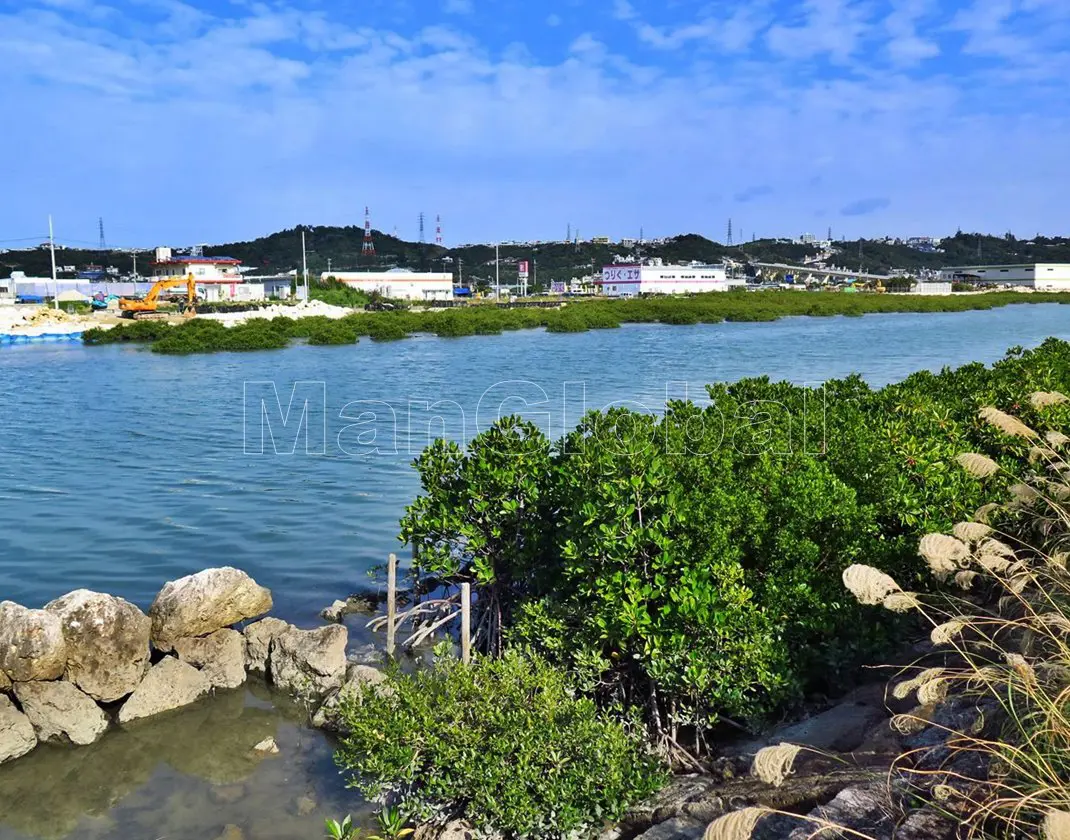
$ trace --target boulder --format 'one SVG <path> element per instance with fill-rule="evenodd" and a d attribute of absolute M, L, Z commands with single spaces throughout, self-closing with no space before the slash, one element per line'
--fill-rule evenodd
<path fill-rule="evenodd" d="M 148 671 L 142 682 L 120 709 L 118 719 L 120 724 L 126 724 L 136 720 L 179 708 L 192 703 L 209 692 L 211 688 L 208 678 L 194 667 L 173 657 L 165 657 Z"/>
<path fill-rule="evenodd" d="M 866 703 L 845 702 L 814 716 L 792 725 L 778 729 L 769 740 L 769 743 L 787 742 L 810 747 L 820 750 L 846 752 L 856 749 L 878 723 L 889 718 L 885 709 Z"/>
<path fill-rule="evenodd" d="M 49 612 L 29 609 L 10 601 L 2 601 L 0 605 L 0 668 L 14 682 L 57 679 L 63 675 L 66 662 L 66 646 L 59 617 Z"/>
<path fill-rule="evenodd" d="M 8 697 L 0 694 L 0 764 L 16 759 L 32 751 L 37 744 L 37 740 L 32 723 L 23 713 L 19 711 Z"/>
<path fill-rule="evenodd" d="M 138 686 L 149 666 L 151 621 L 141 610 L 126 600 L 109 595 L 82 589 L 70 593 L 46 605 L 45 610 L 59 617 L 67 649 L 66 678 L 95 700 L 105 703 L 117 701 L 128 695 Z"/>
<path fill-rule="evenodd" d="M 180 638 L 204 636 L 242 621 L 260 616 L 272 609 L 271 591 L 259 585 L 246 573 L 230 567 L 223 567 L 204 571 L 166 583 L 154 601 L 149 612 L 152 623 L 152 643 L 161 650 L 170 652 L 175 641 Z"/>
<path fill-rule="evenodd" d="M 175 651 L 181 660 L 199 668 L 214 688 L 232 689 L 241 686 L 245 681 L 245 643 L 242 634 L 232 629 L 222 629 L 206 637 L 179 639 L 175 641 Z"/>
<path fill-rule="evenodd" d="M 271 679 L 279 689 L 300 697 L 307 698 L 322 697 L 334 689 L 339 688 L 344 680 L 347 666 L 346 651 L 348 632 L 343 625 L 331 625 L 312 630 L 291 629 L 278 635 L 272 643 L 269 658 L 269 668 Z"/>
<path fill-rule="evenodd" d="M 384 673 L 372 667 L 358 664 L 350 664 L 347 668 L 344 682 L 340 688 L 330 692 L 312 718 L 312 725 L 316 728 L 337 732 L 343 732 L 338 716 L 338 709 L 343 699 L 349 696 L 357 696 L 368 687 L 382 685 L 388 679 Z M 387 685 L 382 691 L 393 691 Z"/>
<path fill-rule="evenodd" d="M 4 671 L 0 669 L 0 693 L 9 692 L 12 688 L 13 685 L 10 679 Z"/>
<path fill-rule="evenodd" d="M 244 631 L 245 641 L 245 657 L 246 667 L 248 671 L 264 672 L 268 671 L 268 660 L 271 643 L 276 637 L 282 633 L 295 628 L 288 623 L 276 618 L 268 617 L 247 626 Z"/>
<path fill-rule="evenodd" d="M 78 745 L 88 745 L 99 739 L 108 728 L 108 719 L 92 698 L 67 681 L 17 683 L 15 693 L 24 713 L 31 723 L 40 742 L 56 741 Z"/>
<path fill-rule="evenodd" d="M 253 748 L 253 752 L 268 755 L 275 755 L 279 753 L 279 748 L 275 739 L 273 738 L 267 738 L 257 743 Z"/>

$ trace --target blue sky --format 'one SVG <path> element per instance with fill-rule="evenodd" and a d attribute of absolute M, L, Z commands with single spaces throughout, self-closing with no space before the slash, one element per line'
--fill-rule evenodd
<path fill-rule="evenodd" d="M 249 2 L 243 0 L 0 0 L 0 160 L 0 242 L 41 233 L 51 212 L 60 240 L 96 242 L 99 215 L 114 246 L 234 241 L 299 224 L 362 224 L 364 205 L 371 205 L 374 227 L 415 239 L 418 213 L 442 216 L 446 242 L 562 238 L 569 223 L 584 236 L 697 232 L 722 240 L 730 216 L 738 237 L 826 233 L 849 236 L 941 234 L 963 230 L 1066 233 L 1070 114 L 1070 8 L 1068 0 L 568 0 L 401 0 Z"/>

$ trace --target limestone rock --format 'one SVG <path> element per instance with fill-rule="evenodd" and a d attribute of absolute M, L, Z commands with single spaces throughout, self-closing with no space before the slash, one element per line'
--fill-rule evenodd
<path fill-rule="evenodd" d="M 241 633 L 231 629 L 223 629 L 205 637 L 179 639 L 175 641 L 175 651 L 181 660 L 198 667 L 214 688 L 232 689 L 241 686 L 245 681 L 245 642 Z"/>
<path fill-rule="evenodd" d="M 203 571 L 166 584 L 154 600 L 149 612 L 152 622 L 152 641 L 160 650 L 169 651 L 178 638 L 204 636 L 242 621 L 262 615 L 272 608 L 271 592 L 259 585 L 246 573 L 231 567 L 223 567 Z"/>
<path fill-rule="evenodd" d="M 50 612 L 29 609 L 10 601 L 2 601 L 0 605 L 0 668 L 14 682 L 57 679 L 63 675 L 66 662 L 66 646 L 59 618 Z"/>
<path fill-rule="evenodd" d="M 142 682 L 120 709 L 118 718 L 121 725 L 132 721 L 176 709 L 194 702 L 209 692 L 211 685 L 207 677 L 192 666 L 173 657 L 166 657 L 149 670 Z"/>
<path fill-rule="evenodd" d="M 638 836 L 643 840 L 701 840 L 706 828 L 706 823 L 686 817 L 673 817 L 649 829 Z"/>
<path fill-rule="evenodd" d="M 15 687 L 15 693 L 24 713 L 33 726 L 39 742 L 53 741 L 68 742 L 78 745 L 88 745 L 99 739 L 108 728 L 108 719 L 92 698 L 67 681 L 18 683 Z"/>
<path fill-rule="evenodd" d="M 247 626 L 244 631 L 246 650 L 245 648 L 246 666 L 248 671 L 266 672 L 268 668 L 268 660 L 271 643 L 276 637 L 282 633 L 295 628 L 288 623 L 276 618 L 268 617 Z"/>
<path fill-rule="evenodd" d="M 820 750 L 846 752 L 856 749 L 876 724 L 889 717 L 882 708 L 863 703 L 846 702 L 838 705 L 822 713 L 798 723 L 777 730 L 770 739 L 770 743 L 787 742 L 811 747 Z"/>
<path fill-rule="evenodd" d="M 340 688 L 330 692 L 310 721 L 314 727 L 337 732 L 343 731 L 338 715 L 338 709 L 345 696 L 358 695 L 369 686 L 381 686 L 388 681 L 383 672 L 366 665 L 350 664 L 346 671 L 345 680 Z M 389 692 L 393 690 L 387 685 L 378 690 Z"/>
<path fill-rule="evenodd" d="M 16 708 L 10 699 L 4 695 L 0 695 L 0 764 L 16 759 L 30 752 L 37 744 L 37 740 L 33 726 L 28 718 Z"/>
<path fill-rule="evenodd" d="M 306 816 L 315 811 L 318 807 L 318 803 L 313 794 L 307 794 L 296 799 L 295 808 L 298 816 Z"/>
<path fill-rule="evenodd" d="M 320 616 L 328 621 L 335 622 L 341 622 L 348 611 L 348 607 L 347 602 L 340 600 L 336 600 L 329 606 L 320 611 Z"/>
<path fill-rule="evenodd" d="M 241 828 L 234 824 L 227 824 L 224 828 L 222 833 L 215 840 L 244 840 L 245 836 Z"/>
<path fill-rule="evenodd" d="M 10 691 L 12 688 L 12 683 L 10 679 L 4 671 L 0 669 L 0 693 L 4 693 Z"/>
<path fill-rule="evenodd" d="M 279 753 L 279 748 L 274 738 L 268 738 L 256 744 L 253 748 L 254 752 L 263 754 L 274 755 Z"/>
<path fill-rule="evenodd" d="M 330 625 L 313 630 L 291 629 L 277 636 L 271 646 L 269 661 L 270 677 L 277 687 L 296 696 L 312 698 L 324 696 L 332 690 L 340 687 L 345 677 L 347 665 L 346 650 L 348 631 L 342 625 Z"/>
<path fill-rule="evenodd" d="M 827 805 L 820 806 L 811 811 L 809 816 L 828 823 L 849 829 L 857 835 L 888 837 L 894 822 L 886 782 L 847 788 L 838 793 Z M 788 840 L 808 840 L 813 837 L 816 830 L 821 824 L 803 819 L 806 824 L 797 828 L 788 836 Z"/>
<path fill-rule="evenodd" d="M 46 605 L 45 610 L 59 617 L 67 647 L 66 678 L 91 697 L 100 702 L 114 702 L 128 695 L 138 686 L 149 666 L 151 621 L 139 608 L 123 599 L 82 589 L 70 593 Z"/>

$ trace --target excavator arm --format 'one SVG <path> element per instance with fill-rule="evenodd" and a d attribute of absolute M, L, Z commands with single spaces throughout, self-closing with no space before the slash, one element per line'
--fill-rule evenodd
<path fill-rule="evenodd" d="M 195 314 L 196 292 L 196 284 L 193 274 L 189 274 L 188 277 L 167 277 L 156 282 L 144 298 L 119 298 L 119 307 L 122 312 L 134 317 L 138 313 L 147 313 L 156 312 L 158 304 L 159 295 L 167 289 L 184 284 L 187 288 L 187 303 L 186 314 L 191 315 Z"/>

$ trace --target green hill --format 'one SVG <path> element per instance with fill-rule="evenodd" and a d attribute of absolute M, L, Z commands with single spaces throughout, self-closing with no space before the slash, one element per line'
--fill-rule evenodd
<path fill-rule="evenodd" d="M 308 226 L 304 229 L 309 273 L 318 276 L 321 272 L 404 267 L 419 270 L 451 271 L 463 283 L 493 284 L 495 248 L 490 244 L 448 248 L 430 244 L 405 241 L 378 231 L 373 232 L 376 254 L 372 259 L 362 256 L 363 231 L 361 227 Z M 901 245 L 865 240 L 836 243 L 830 263 L 875 273 L 937 269 L 947 265 L 966 265 L 978 263 L 978 245 L 983 263 L 1070 262 L 1070 237 L 1024 239 L 959 232 L 941 243 L 942 253 L 926 253 Z M 500 249 L 502 283 L 515 283 L 518 261 L 530 261 L 533 281 L 546 288 L 550 280 L 564 280 L 589 275 L 617 259 L 634 258 L 636 249 L 616 244 L 550 242 L 526 245 L 503 245 Z M 716 264 L 728 256 L 734 260 L 795 264 L 818 253 L 817 247 L 778 240 L 758 240 L 730 248 L 697 234 L 685 234 L 657 243 L 644 243 L 640 249 L 642 258 L 660 258 L 669 263 L 694 260 Z M 233 256 L 260 273 L 282 273 L 301 268 L 301 228 L 293 228 L 248 241 L 205 247 L 206 256 Z M 90 265 L 115 266 L 122 275 L 132 272 L 134 255 L 129 252 L 65 249 L 57 250 L 57 263 L 82 269 Z M 19 270 L 31 276 L 50 276 L 49 250 L 38 248 L 0 253 L 0 277 Z M 139 250 L 136 255 L 141 274 L 149 273 L 153 253 Z"/>

